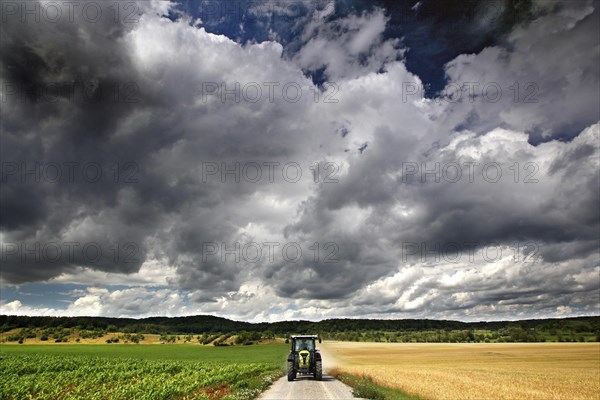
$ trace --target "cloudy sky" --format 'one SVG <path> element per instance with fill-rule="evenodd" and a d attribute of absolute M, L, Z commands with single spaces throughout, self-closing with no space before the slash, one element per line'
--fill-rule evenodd
<path fill-rule="evenodd" d="M 442 318 L 468 321 L 552 317 L 600 314 L 600 80 L 599 1 L 495 0 L 462 2 L 357 0 L 215 1 L 149 1 L 133 2 L 2 1 L 0 80 L 1 85 L 0 308 L 1 314 L 129 316 L 209 314 L 250 321 L 344 317 L 393 318 Z"/>

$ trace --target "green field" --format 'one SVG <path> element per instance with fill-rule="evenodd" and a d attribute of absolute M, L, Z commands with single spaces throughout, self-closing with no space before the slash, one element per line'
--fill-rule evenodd
<path fill-rule="evenodd" d="M 250 399 L 255 397 L 275 379 L 282 374 L 287 345 L 272 345 L 215 347 L 184 345 L 41 345 L 34 346 L 0 345 L 0 399 L 215 399 L 219 398 L 236 399 Z"/>

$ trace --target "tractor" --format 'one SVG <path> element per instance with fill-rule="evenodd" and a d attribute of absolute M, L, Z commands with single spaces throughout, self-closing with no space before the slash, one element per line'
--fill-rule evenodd
<path fill-rule="evenodd" d="M 322 342 L 317 335 L 296 335 L 291 337 L 291 349 L 287 359 L 287 373 L 288 381 L 292 381 L 296 378 L 297 374 L 312 375 L 317 380 L 322 380 L 322 360 L 321 355 L 316 347 L 316 341 Z"/>

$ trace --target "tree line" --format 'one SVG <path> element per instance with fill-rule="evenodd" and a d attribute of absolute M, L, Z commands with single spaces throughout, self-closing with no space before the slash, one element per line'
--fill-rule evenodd
<path fill-rule="evenodd" d="M 227 338 L 236 335 L 235 344 L 244 344 L 254 342 L 259 338 L 287 337 L 292 334 L 320 334 L 324 339 L 354 341 L 405 342 L 536 342 L 549 341 L 562 342 L 585 341 L 600 341 L 600 316 L 554 319 L 542 319 L 511 321 L 497 321 L 465 322 L 446 320 L 414 319 L 383 320 L 377 319 L 331 319 L 320 321 L 283 321 L 271 323 L 249 323 L 211 316 L 165 317 L 155 317 L 138 319 L 126 318 L 91 317 L 46 317 L 12 316 L 0 315 L 0 332 L 5 332 L 17 328 L 24 328 L 19 335 L 25 337 L 32 334 L 33 329 L 44 329 L 48 338 L 56 341 L 65 339 L 70 331 L 75 330 L 89 336 L 97 336 L 104 332 L 120 332 L 128 336 L 121 339 L 135 342 L 139 337 L 134 334 L 161 334 L 167 339 L 168 335 L 181 335 L 191 342 L 193 338 L 201 343 L 209 343 L 218 338 L 225 338 L 218 343 L 223 345 Z"/>

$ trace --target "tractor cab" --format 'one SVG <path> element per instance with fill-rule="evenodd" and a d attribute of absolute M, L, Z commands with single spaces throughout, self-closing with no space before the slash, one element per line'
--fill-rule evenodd
<path fill-rule="evenodd" d="M 301 350 L 314 351 L 316 348 L 315 340 L 314 338 L 310 338 L 298 337 L 300 338 L 296 338 L 292 339 L 293 343 L 294 343 L 293 346 L 296 352 L 303 351 Z"/>
<path fill-rule="evenodd" d="M 298 374 L 313 375 L 315 379 L 320 380 L 322 379 L 322 358 L 316 346 L 316 341 L 322 342 L 317 335 L 295 335 L 291 337 L 291 348 L 287 364 L 288 380 L 291 381 L 295 379 Z"/>

